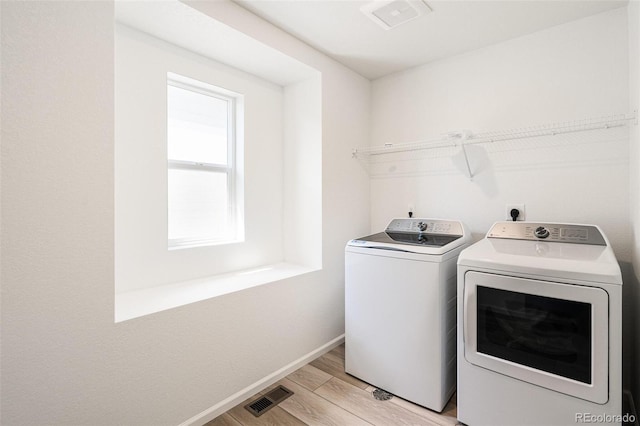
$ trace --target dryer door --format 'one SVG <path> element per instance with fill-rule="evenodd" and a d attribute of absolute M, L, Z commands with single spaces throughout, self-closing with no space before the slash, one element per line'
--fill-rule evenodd
<path fill-rule="evenodd" d="M 524 381 L 583 399 L 602 404 L 608 402 L 608 294 L 602 288 L 565 284 L 470 271 L 465 274 L 464 287 L 464 354 L 467 361 L 475 365 Z"/>

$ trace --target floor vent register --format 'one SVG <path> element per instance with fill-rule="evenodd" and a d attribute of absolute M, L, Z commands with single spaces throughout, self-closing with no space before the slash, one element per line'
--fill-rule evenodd
<path fill-rule="evenodd" d="M 295 393 L 293 392 L 281 385 L 280 385 L 257 400 L 246 405 L 245 408 L 257 418 Z"/>

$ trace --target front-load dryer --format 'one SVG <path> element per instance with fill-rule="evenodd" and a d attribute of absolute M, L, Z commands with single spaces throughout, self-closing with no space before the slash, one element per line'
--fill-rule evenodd
<path fill-rule="evenodd" d="M 470 243 L 470 233 L 460 221 L 412 218 L 414 219 L 394 219 L 383 232 L 349 241 L 345 249 L 345 372 L 399 397 L 440 412 L 455 391 L 456 351 L 456 264 L 458 253 Z"/>
<path fill-rule="evenodd" d="M 621 424 L 623 418 L 622 411 L 621 298 L 622 282 L 620 269 L 607 238 L 597 226 L 586 225 L 516 222 L 495 223 L 484 239 L 461 252 L 458 261 L 458 378 L 457 405 L 459 421 L 469 425 L 574 425 L 582 423 Z"/>

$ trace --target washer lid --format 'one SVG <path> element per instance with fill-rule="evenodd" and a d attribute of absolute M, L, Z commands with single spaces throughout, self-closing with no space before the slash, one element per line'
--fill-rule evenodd
<path fill-rule="evenodd" d="M 457 221 L 430 219 L 401 219 L 393 219 L 384 232 L 379 233 L 355 239 L 348 242 L 349 246 L 384 249 L 423 254 L 437 255 L 445 253 L 469 242 L 470 236 L 463 224 Z"/>
<path fill-rule="evenodd" d="M 576 280 L 599 283 L 623 284 L 619 265 L 612 250 L 602 232 L 599 230 L 604 239 L 605 245 L 593 244 L 578 244 L 571 242 L 537 241 L 506 238 L 493 238 L 488 233 L 487 237 L 464 250 L 459 256 L 458 265 L 484 268 L 496 271 L 498 273 L 508 274 L 513 272 L 537 276 L 544 279 L 553 281 L 557 279 Z"/>
<path fill-rule="evenodd" d="M 414 245 L 426 247 L 442 247 L 455 241 L 458 239 L 462 238 L 462 235 L 445 235 L 425 233 L 414 233 L 392 232 L 382 232 L 358 239 L 362 241 L 378 243 L 401 244 Z"/>

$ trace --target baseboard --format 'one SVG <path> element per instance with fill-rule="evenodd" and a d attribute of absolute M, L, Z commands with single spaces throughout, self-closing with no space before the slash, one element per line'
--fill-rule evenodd
<path fill-rule="evenodd" d="M 635 421 L 634 421 L 633 425 L 636 426 L 640 426 L 639 423 L 638 415 L 634 401 L 632 393 L 628 390 L 623 390 L 623 397 L 626 401 L 626 406 L 628 407 L 628 415 L 629 414 L 633 415 Z M 626 410 L 623 410 L 623 414 L 627 414 L 627 413 L 624 412 Z"/>
<path fill-rule="evenodd" d="M 183 422 L 178 426 L 201 426 L 214 419 L 225 412 L 286 376 L 343 343 L 344 341 L 344 334 L 343 334 L 276 371 L 250 385 L 211 407 Z"/>

